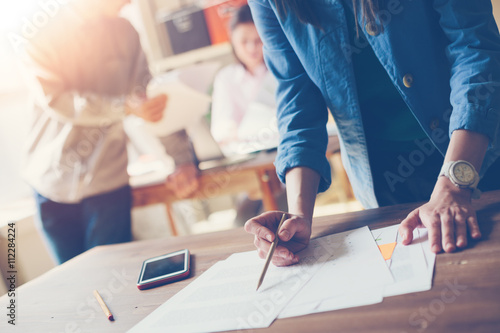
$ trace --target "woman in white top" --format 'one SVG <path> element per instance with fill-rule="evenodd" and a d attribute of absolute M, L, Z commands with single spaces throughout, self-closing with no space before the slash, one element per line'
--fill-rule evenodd
<path fill-rule="evenodd" d="M 270 147 L 266 145 L 272 140 L 277 140 L 277 133 L 274 96 L 276 87 L 276 81 L 264 64 L 262 44 L 253 21 L 249 6 L 245 5 L 237 10 L 230 22 L 230 33 L 233 50 L 237 63 L 226 66 L 215 77 L 212 99 L 211 131 L 214 138 L 219 144 L 224 154 L 230 155 L 254 151 Z M 235 225 L 242 225 L 250 218 L 262 211 L 262 201 L 245 197 L 238 205 Z M 278 205 L 285 209 L 286 203 L 284 192 L 280 192 L 277 197 Z"/>
<path fill-rule="evenodd" d="M 275 117 L 275 110 L 274 95 L 276 87 L 275 79 L 266 68 L 263 57 L 263 46 L 253 21 L 249 7 L 246 5 L 239 8 L 230 22 L 230 32 L 233 51 L 237 62 L 223 68 L 217 75 L 214 81 L 211 121 L 211 133 L 226 155 L 257 150 L 259 149 L 249 149 L 243 144 L 255 144 L 259 137 L 258 129 L 262 130 L 261 138 L 265 139 L 269 136 L 268 132 L 278 133 L 273 121 Z M 258 110 L 257 105 L 261 106 Z"/>

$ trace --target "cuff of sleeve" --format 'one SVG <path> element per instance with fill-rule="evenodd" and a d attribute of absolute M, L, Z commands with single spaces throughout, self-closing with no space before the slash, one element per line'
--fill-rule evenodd
<path fill-rule="evenodd" d="M 473 104 L 467 104 L 456 107 L 452 113 L 450 120 L 450 137 L 454 130 L 464 129 L 480 133 L 489 137 L 491 147 L 495 147 L 498 143 L 499 136 L 498 135 L 500 123 L 500 110 L 492 108 L 486 109 L 483 107 Z"/>
<path fill-rule="evenodd" d="M 277 174 L 282 183 L 285 183 L 285 176 L 288 170 L 297 167 L 307 167 L 319 173 L 320 177 L 320 182 L 318 190 L 318 193 L 326 191 L 331 186 L 331 172 L 330 165 L 324 153 L 323 154 L 316 151 L 299 147 L 287 149 L 285 150 L 287 151 L 279 150 L 275 163 Z"/>

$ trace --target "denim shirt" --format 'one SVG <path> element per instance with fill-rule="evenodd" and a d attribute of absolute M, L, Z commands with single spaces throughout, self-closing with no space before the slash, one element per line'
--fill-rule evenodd
<path fill-rule="evenodd" d="M 277 98 L 280 141 L 276 165 L 278 175 L 283 182 L 288 169 L 300 166 L 309 167 L 321 175 L 319 191 L 327 190 L 331 182 L 330 169 L 325 154 L 327 143 L 326 121 L 329 109 L 337 124 L 340 139 L 343 163 L 357 198 L 366 208 L 378 207 L 375 195 L 351 59 L 351 54 L 365 47 L 371 47 L 404 100 L 435 147 L 444 155 L 447 149 L 452 131 L 464 129 L 485 134 L 489 139 L 489 146 L 480 172 L 481 176 L 500 154 L 499 138 L 500 110 L 500 36 L 494 19 L 490 0 L 436 0 L 430 1 L 390 0 L 378 11 L 379 25 L 366 24 L 358 12 L 359 33 L 365 35 L 370 45 L 356 45 L 349 39 L 346 18 L 351 12 L 346 6 L 352 6 L 351 0 L 307 0 L 317 18 L 320 28 L 300 23 L 294 14 L 280 15 L 273 0 L 249 0 L 256 26 L 263 41 L 266 65 L 278 80 Z"/>

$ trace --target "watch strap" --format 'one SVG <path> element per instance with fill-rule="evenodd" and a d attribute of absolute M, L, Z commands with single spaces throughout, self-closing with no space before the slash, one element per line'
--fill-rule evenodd
<path fill-rule="evenodd" d="M 481 196 L 481 191 L 477 187 L 480 178 L 476 170 L 472 164 L 466 161 L 462 160 L 458 160 L 456 161 L 449 161 L 444 163 L 441 169 L 438 177 L 443 176 L 447 177 L 454 185 L 460 188 L 466 188 L 472 190 L 472 199 L 477 199 Z M 474 182 L 470 185 L 462 185 L 457 183 L 450 175 L 450 171 L 454 164 L 461 162 L 468 164 L 474 172 Z"/>

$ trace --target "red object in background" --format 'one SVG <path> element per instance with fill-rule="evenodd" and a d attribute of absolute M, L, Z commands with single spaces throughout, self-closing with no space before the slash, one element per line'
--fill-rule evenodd
<path fill-rule="evenodd" d="M 247 4 L 247 0 L 230 0 L 221 4 L 209 7 L 207 7 L 204 11 L 207 27 L 212 45 L 223 43 L 229 41 L 228 25 L 231 18 L 233 14 L 237 9 L 243 5 Z"/>

